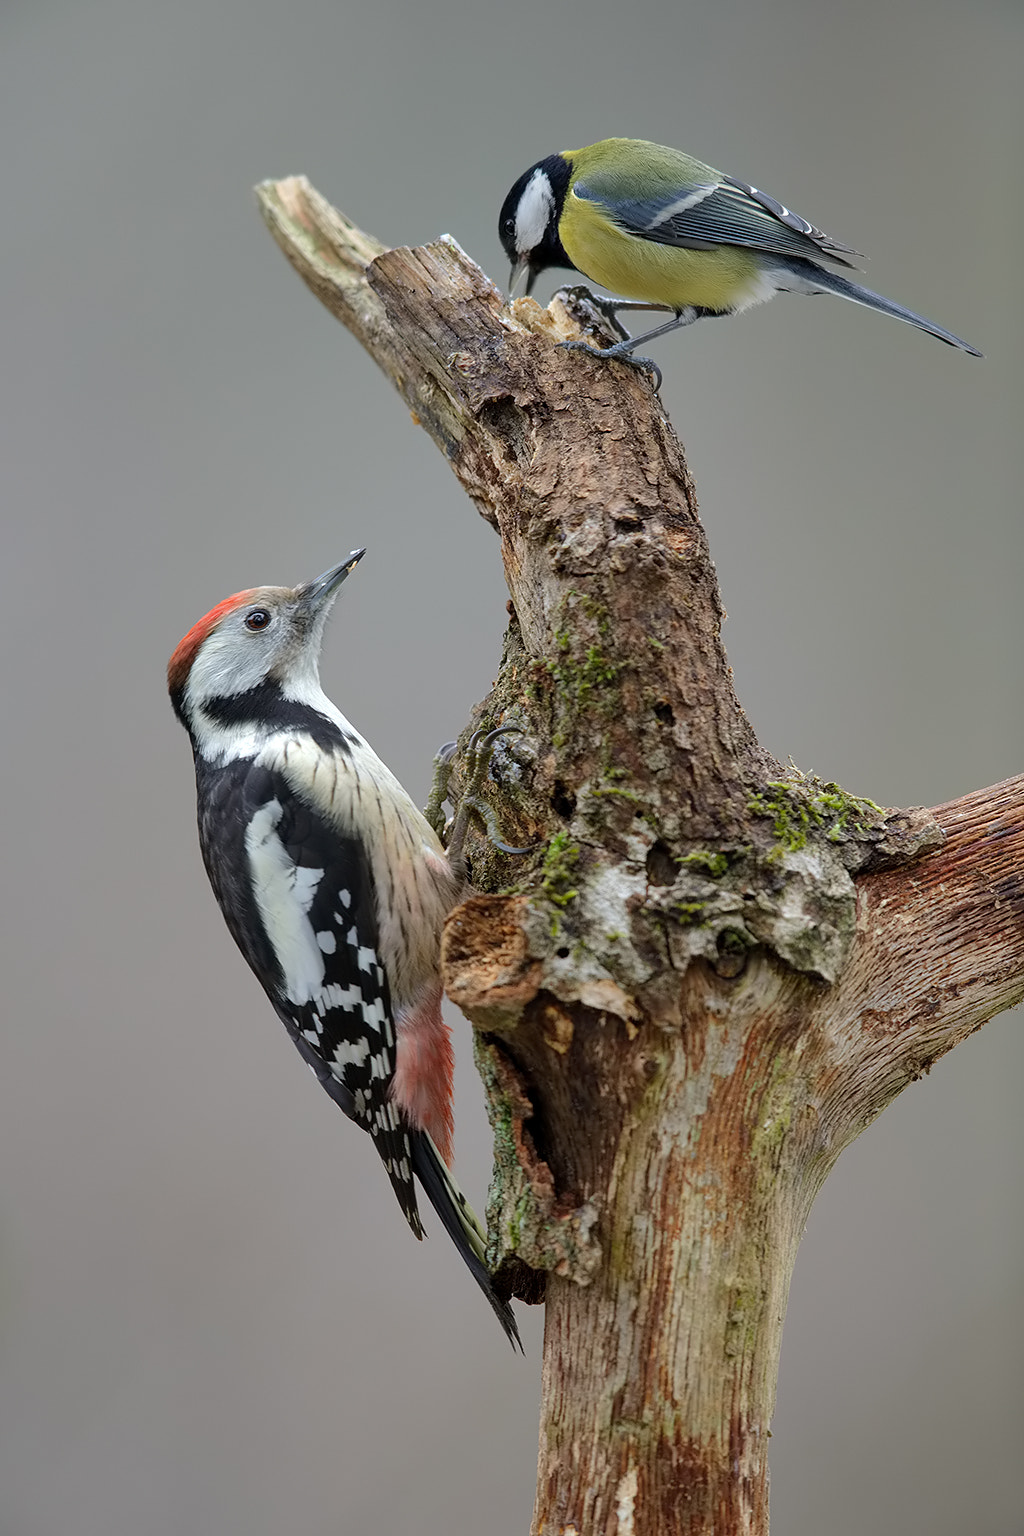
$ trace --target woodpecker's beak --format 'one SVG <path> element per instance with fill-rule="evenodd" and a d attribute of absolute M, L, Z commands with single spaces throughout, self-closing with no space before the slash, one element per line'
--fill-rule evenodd
<path fill-rule="evenodd" d="M 527 278 L 524 294 L 529 295 L 536 279 L 536 274 L 531 268 L 529 254 L 524 254 L 512 265 L 509 282 L 509 297 L 511 301 L 515 296 L 515 291 L 525 273 Z"/>
<path fill-rule="evenodd" d="M 306 586 L 302 592 L 302 599 L 315 612 L 329 599 L 333 598 L 337 590 L 367 551 L 363 548 L 354 551 L 342 562 L 324 573 Z"/>

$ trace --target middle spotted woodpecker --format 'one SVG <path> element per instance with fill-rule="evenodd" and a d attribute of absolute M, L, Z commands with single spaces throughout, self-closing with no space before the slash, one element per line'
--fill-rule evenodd
<path fill-rule="evenodd" d="M 262 587 L 238 593 L 216 606 L 187 633 L 170 658 L 168 680 L 173 707 L 191 739 L 196 769 L 200 845 L 207 873 L 231 933 L 305 1061 L 336 1104 L 371 1136 L 413 1233 L 423 1236 L 416 1195 L 415 1175 L 513 1344 L 521 1347 L 514 1314 L 495 1293 L 484 1261 L 485 1233 L 451 1175 L 453 1051 L 441 1011 L 440 942 L 443 923 L 466 889 L 464 877 L 395 777 L 320 688 L 318 665 L 325 624 L 338 590 L 365 551 L 359 550 L 316 580 L 296 588 Z"/>

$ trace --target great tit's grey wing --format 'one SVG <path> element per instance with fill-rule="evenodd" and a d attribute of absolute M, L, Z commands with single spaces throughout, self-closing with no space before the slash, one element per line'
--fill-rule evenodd
<path fill-rule="evenodd" d="M 817 261 L 824 259 L 847 267 L 855 264 L 846 258 L 859 253 L 833 239 L 762 191 L 724 175 L 713 181 L 681 182 L 676 189 L 662 189 L 652 198 L 640 198 L 618 195 L 592 178 L 574 183 L 575 196 L 602 204 L 616 223 L 634 236 L 657 243 L 701 250 L 730 245 Z"/>

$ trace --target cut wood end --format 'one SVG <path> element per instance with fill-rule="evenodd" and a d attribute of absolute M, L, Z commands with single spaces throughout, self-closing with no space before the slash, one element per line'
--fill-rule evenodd
<path fill-rule="evenodd" d="M 389 249 L 349 219 L 317 191 L 306 176 L 302 174 L 262 181 L 254 189 L 263 216 L 273 230 L 289 225 L 315 237 L 327 246 L 346 265 L 366 266 Z"/>
<path fill-rule="evenodd" d="M 442 969 L 449 998 L 480 1028 L 493 1031 L 514 1024 L 525 1006 L 535 998 L 542 980 L 542 963 L 529 956 L 524 922 L 530 906 L 525 897 L 474 896 L 455 909 L 445 924 L 442 942 Z"/>

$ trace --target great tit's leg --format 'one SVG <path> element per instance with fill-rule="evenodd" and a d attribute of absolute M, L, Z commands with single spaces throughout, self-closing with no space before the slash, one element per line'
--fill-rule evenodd
<path fill-rule="evenodd" d="M 640 373 L 649 373 L 652 378 L 652 391 L 657 395 L 660 391 L 663 381 L 662 371 L 657 363 L 651 358 L 643 356 L 635 356 L 624 352 L 619 359 Z M 576 350 L 583 350 L 594 356 L 604 357 L 608 354 L 606 350 L 594 349 L 587 347 L 580 347 Z"/>
<path fill-rule="evenodd" d="M 602 297 L 591 295 L 592 302 L 604 313 L 613 318 L 619 311 L 642 312 L 663 312 L 676 313 L 670 305 L 646 301 L 632 301 L 617 299 L 606 299 Z"/>
<path fill-rule="evenodd" d="M 685 328 L 701 317 L 702 311 L 689 305 L 685 310 L 676 313 L 672 320 L 639 335 L 615 344 L 604 352 L 606 356 L 624 357 L 633 352 L 637 346 L 670 333 L 676 329 Z"/>
<path fill-rule="evenodd" d="M 627 337 L 624 342 L 603 349 L 594 347 L 583 341 L 573 340 L 557 343 L 558 346 L 567 350 L 576 350 L 600 359 L 617 358 L 638 371 L 651 374 L 654 393 L 660 392 L 663 380 L 662 372 L 658 364 L 651 358 L 631 355 L 632 348 L 639 341 L 647 339 L 646 335 L 635 340 Z M 672 325 L 647 334 L 662 335 L 664 331 L 675 329 Z"/>
<path fill-rule="evenodd" d="M 660 390 L 662 379 L 661 371 L 651 358 L 630 356 L 638 345 L 694 323 L 698 318 L 718 312 L 690 306 L 677 313 L 672 321 L 634 337 L 628 337 L 607 348 L 596 348 L 585 342 L 574 340 L 561 342 L 556 345 L 569 350 L 578 350 L 603 359 L 620 359 L 643 371 L 653 372 L 655 379 L 655 394 Z"/>
<path fill-rule="evenodd" d="M 592 347 L 589 343 L 576 340 L 564 341 L 557 344 L 561 347 L 572 350 L 580 350 L 606 359 L 626 357 L 639 345 L 660 337 L 691 324 L 708 312 L 693 306 L 688 306 L 683 310 L 675 313 L 674 318 L 663 325 L 647 331 L 636 337 L 629 337 L 604 349 Z"/>
<path fill-rule="evenodd" d="M 624 341 L 631 340 L 629 334 L 618 318 L 619 312 L 650 312 L 673 313 L 671 306 L 643 301 L 632 301 L 604 298 L 590 294 L 590 300 L 593 305 L 604 317 L 610 321 L 621 334 Z"/>
<path fill-rule="evenodd" d="M 475 818 L 484 830 L 493 846 L 501 852 L 512 855 L 521 855 L 533 851 L 530 847 L 513 847 L 503 842 L 498 835 L 498 826 L 493 810 L 479 795 L 486 781 L 495 745 L 500 736 L 522 733 L 519 727 L 507 726 L 490 731 L 478 730 L 470 739 L 467 757 L 467 784 L 458 806 L 447 845 L 448 862 L 458 871 L 464 864 L 464 843 L 470 820 Z"/>

